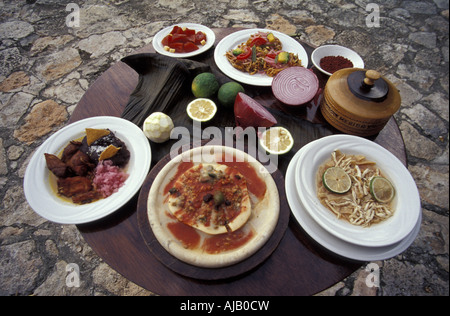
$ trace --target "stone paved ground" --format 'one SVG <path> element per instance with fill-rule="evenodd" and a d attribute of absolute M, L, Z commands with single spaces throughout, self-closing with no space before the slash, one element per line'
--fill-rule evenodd
<path fill-rule="evenodd" d="M 0 295 L 147 295 L 151 293 L 126 280 L 104 263 L 83 240 L 75 226 L 62 226 L 47 221 L 34 213 L 25 201 L 22 185 L 25 169 L 33 151 L 53 132 L 64 126 L 82 95 L 101 74 L 118 60 L 150 42 L 157 31 L 166 26 L 181 22 L 196 22 L 212 27 L 268 27 L 290 34 L 298 33 L 303 39 L 317 45 L 335 43 L 353 48 L 363 56 L 368 67 L 380 70 L 397 85 L 403 97 L 403 106 L 396 116 L 406 144 L 410 171 L 418 184 L 423 204 L 423 225 L 417 240 L 406 252 L 392 259 L 380 262 L 380 288 L 369 288 L 364 284 L 368 273 L 363 268 L 320 295 L 449 295 L 449 287 L 449 35 L 449 0 L 443 0 L 355 0 L 214 0 L 109 0 L 0 0 L 0 291 Z M 72 1 L 81 8 L 79 28 L 66 27 L 66 5 Z M 66 287 L 67 263 L 78 263 L 81 274 L 81 287 Z M 368 28 L 365 22 L 369 13 L 365 7 L 370 1 L 380 6 L 380 28 Z"/>

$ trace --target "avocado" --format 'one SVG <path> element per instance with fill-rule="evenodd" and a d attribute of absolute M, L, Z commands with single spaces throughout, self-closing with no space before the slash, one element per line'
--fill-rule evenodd
<path fill-rule="evenodd" d="M 290 56 L 288 52 L 282 52 L 277 55 L 276 60 L 277 63 L 281 63 L 285 64 L 289 62 Z"/>
<path fill-rule="evenodd" d="M 273 33 L 269 33 L 267 36 L 268 41 L 272 43 L 273 42 L 275 41 L 275 35 L 274 37 Z"/>
<path fill-rule="evenodd" d="M 237 49 L 234 49 L 232 53 L 233 53 L 234 56 L 237 56 L 243 53 L 243 50 L 239 48 L 235 48 Z"/>

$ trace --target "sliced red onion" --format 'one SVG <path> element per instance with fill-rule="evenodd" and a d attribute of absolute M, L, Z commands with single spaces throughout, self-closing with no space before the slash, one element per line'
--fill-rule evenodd
<path fill-rule="evenodd" d="M 277 74 L 273 80 L 272 85 L 272 90 L 274 95 L 277 99 L 285 104 L 295 106 L 305 104 L 311 101 L 315 96 L 319 88 L 319 81 L 316 75 L 312 71 L 302 67 L 290 67 Z"/>

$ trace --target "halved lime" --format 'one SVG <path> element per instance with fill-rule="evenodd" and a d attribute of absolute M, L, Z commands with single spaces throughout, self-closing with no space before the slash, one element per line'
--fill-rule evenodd
<path fill-rule="evenodd" d="M 294 140 L 290 132 L 286 128 L 278 126 L 279 127 L 273 127 L 265 131 L 262 135 L 260 141 L 261 146 L 270 154 L 281 155 L 289 152 L 292 148 L 294 144 Z"/>
<path fill-rule="evenodd" d="M 377 202 L 384 203 L 388 203 L 394 198 L 395 194 L 395 189 L 391 182 L 385 178 L 383 177 L 374 177 L 370 182 L 370 192 L 371 194 Z"/>
<path fill-rule="evenodd" d="M 217 111 L 217 106 L 212 100 L 203 98 L 198 98 L 191 102 L 187 107 L 187 113 L 191 119 L 200 122 L 206 122 L 212 119 L 215 115 Z"/>
<path fill-rule="evenodd" d="M 340 194 L 344 194 L 348 192 L 351 188 L 352 182 L 350 177 L 344 169 L 337 167 L 329 167 L 324 173 L 322 177 L 323 183 L 326 189 L 333 193 Z"/>

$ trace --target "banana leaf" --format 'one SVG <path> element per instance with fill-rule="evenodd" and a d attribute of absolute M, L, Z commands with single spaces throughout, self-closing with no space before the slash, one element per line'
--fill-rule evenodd
<path fill-rule="evenodd" d="M 203 72 L 209 71 L 210 67 L 206 64 L 186 59 L 177 59 L 157 54 L 149 53 L 130 55 L 121 60 L 136 71 L 139 75 L 139 81 L 135 89 L 131 95 L 121 117 L 130 121 L 141 127 L 148 116 L 154 112 L 162 112 L 169 115 L 174 119 L 179 115 L 185 115 L 185 109 L 191 95 L 191 82 L 196 75 Z M 178 112 L 178 107 L 182 110 Z"/>

